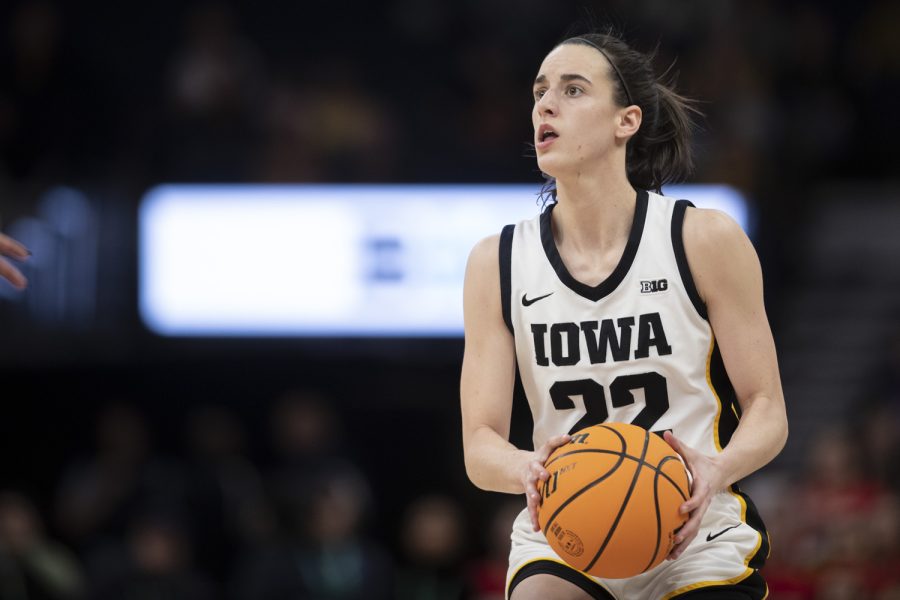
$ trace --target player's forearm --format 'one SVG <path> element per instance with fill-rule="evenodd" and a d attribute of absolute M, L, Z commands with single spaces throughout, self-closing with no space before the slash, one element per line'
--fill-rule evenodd
<path fill-rule="evenodd" d="M 475 429 L 467 439 L 465 445 L 465 461 L 467 473 L 472 483 L 483 490 L 517 494 L 524 493 L 522 474 L 532 453 L 515 447 L 490 427 L 482 426 Z"/>
<path fill-rule="evenodd" d="M 718 457 L 725 476 L 725 486 L 731 485 L 769 463 L 784 447 L 788 433 L 788 426 L 783 400 L 758 395 L 746 408 L 742 415 L 738 426 L 726 448 Z"/>

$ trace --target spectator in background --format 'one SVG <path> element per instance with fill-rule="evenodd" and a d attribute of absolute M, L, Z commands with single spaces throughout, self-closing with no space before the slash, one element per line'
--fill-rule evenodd
<path fill-rule="evenodd" d="M 282 530 L 285 536 L 279 542 L 250 556 L 239 571 L 235 587 L 237 600 L 279 600 L 285 598 L 308 598 L 318 600 L 387 600 L 392 598 L 391 561 L 383 549 L 363 533 L 362 522 L 370 497 L 369 487 L 360 474 L 345 466 L 339 470 L 331 470 L 307 477 L 303 481 L 309 492 L 305 498 L 295 497 Z"/>
<path fill-rule="evenodd" d="M 452 148 L 460 148 L 447 160 L 457 165 L 470 178 L 496 180 L 514 179 L 521 167 L 524 155 L 532 153 L 523 142 L 527 138 L 528 132 L 517 117 L 517 107 L 527 110 L 527 98 L 519 93 L 515 70 L 518 62 L 509 56 L 509 49 L 499 37 L 471 44 L 457 58 L 457 70 L 463 81 L 470 108 L 462 112 L 450 110 L 451 117 L 445 125 L 452 138 Z"/>
<path fill-rule="evenodd" d="M 257 175 L 262 181 L 285 182 L 332 181 L 359 182 L 391 181 L 396 168 L 397 127 L 391 114 L 375 94 L 361 83 L 362 77 L 352 63 L 335 60 L 300 68 L 301 75 L 280 76 L 274 80 L 265 114 L 265 140 Z"/>
<path fill-rule="evenodd" d="M 505 596 L 506 577 L 511 541 L 509 532 L 516 517 L 521 510 L 521 501 L 514 499 L 502 503 L 494 510 L 486 527 L 481 528 L 484 534 L 482 553 L 471 562 L 465 572 L 470 600 L 504 600 Z"/>
<path fill-rule="evenodd" d="M 315 489 L 308 511 L 303 515 L 307 544 L 300 554 L 300 566 L 304 588 L 310 596 L 323 599 L 332 598 L 383 599 L 391 598 L 391 561 L 381 547 L 363 533 L 363 523 L 371 501 L 371 490 L 361 474 L 348 468 L 340 472 L 327 473 L 313 485 Z"/>
<path fill-rule="evenodd" d="M 900 554 L 900 516 L 896 498 L 878 481 L 866 475 L 861 459 L 863 447 L 847 428 L 837 428 L 820 432 L 808 451 L 806 474 L 800 481 L 779 491 L 781 509 L 773 514 L 781 527 L 779 541 L 766 569 L 772 597 L 787 600 L 840 599 L 865 600 L 897 589 L 898 558 Z"/>
<path fill-rule="evenodd" d="M 876 401 L 876 406 L 883 406 L 893 411 L 891 422 L 894 427 L 900 428 L 900 328 L 895 324 L 889 335 L 885 349 L 879 352 L 884 357 L 871 377 L 873 388 L 868 392 Z M 900 315 L 894 315 L 895 322 L 900 322 Z M 895 310 L 900 311 L 900 305 Z"/>
<path fill-rule="evenodd" d="M 465 538 L 466 526 L 463 513 L 456 501 L 449 496 L 431 495 L 416 499 L 406 511 L 401 527 L 402 564 L 398 571 L 395 600 L 461 600 L 464 596 L 464 581 L 461 575 L 461 561 L 465 548 Z"/>
<path fill-rule="evenodd" d="M 369 485 L 349 455 L 342 422 L 328 399 L 314 392 L 303 390 L 292 390 L 279 397 L 272 409 L 270 419 L 271 437 L 275 452 L 274 467 L 267 481 L 277 514 L 280 537 L 247 553 L 238 568 L 234 587 L 236 600 L 263 600 L 296 597 L 323 600 L 344 600 L 390 598 L 391 562 L 381 548 L 363 533 L 363 518 L 370 508 L 371 496 Z"/>
<path fill-rule="evenodd" d="M 256 150 L 266 88 L 264 59 L 254 43 L 239 30 L 239 21 L 231 8 L 222 3 L 201 2 L 188 9 L 183 26 L 183 38 L 168 66 L 166 123 L 160 131 L 163 136 L 158 152 L 159 174 L 164 179 L 187 180 L 243 181 L 248 178 L 250 161 Z"/>
<path fill-rule="evenodd" d="M 97 573 L 91 595 L 91 600 L 119 600 L 125 598 L 139 598 L 143 600 L 210 600 L 214 598 L 213 587 L 209 579 L 192 568 L 191 547 L 184 525 L 178 518 L 160 512 L 146 514 L 134 519 L 130 525 L 126 540 L 120 552 L 108 559 L 102 573 Z"/>
<path fill-rule="evenodd" d="M 807 455 L 808 469 L 798 491 L 796 516 L 799 521 L 808 520 L 810 524 L 833 522 L 848 518 L 853 515 L 869 515 L 884 495 L 885 490 L 879 483 L 866 476 L 861 461 L 860 447 L 846 429 L 836 428 L 819 433 Z"/>
<path fill-rule="evenodd" d="M 57 501 L 57 512 L 61 530 L 81 551 L 91 553 L 96 550 L 105 555 L 104 547 L 122 537 L 134 516 L 150 507 L 181 511 L 185 500 L 183 478 L 176 466 L 151 455 L 148 427 L 143 416 L 134 407 L 123 404 L 113 404 L 102 410 L 97 419 L 97 450 L 94 456 L 74 462 L 65 467 L 59 486 Z"/>
<path fill-rule="evenodd" d="M 309 390 L 291 390 L 278 399 L 271 413 L 270 422 L 271 438 L 275 453 L 273 468 L 268 477 L 270 493 L 276 507 L 284 516 L 285 510 L 305 502 L 312 490 L 309 483 L 329 473 L 346 469 L 355 470 L 354 463 L 349 457 L 343 424 L 328 398 Z"/>
<path fill-rule="evenodd" d="M 344 442 L 343 426 L 329 399 L 314 391 L 299 389 L 289 391 L 278 398 L 271 412 L 270 422 L 273 442 L 278 461 L 285 465 L 312 466 L 319 461 L 339 454 Z"/>
<path fill-rule="evenodd" d="M 223 407 L 207 406 L 193 409 L 187 419 L 187 443 L 189 452 L 187 486 L 188 508 L 198 564 L 221 580 L 231 571 L 232 561 L 238 551 L 269 536 L 274 526 L 270 509 L 264 492 L 262 479 L 256 467 L 244 456 L 245 432 L 240 422 L 232 412 Z"/>
<path fill-rule="evenodd" d="M 867 524 L 869 538 L 872 570 L 871 575 L 876 584 L 879 597 L 887 597 L 900 598 L 900 497 L 894 494 L 888 494 L 875 507 Z"/>
<path fill-rule="evenodd" d="M 896 492 L 900 492 L 900 403 L 891 402 L 874 403 L 862 411 L 859 435 L 857 437 L 862 457 L 860 466 L 866 475 L 883 486 Z"/>
<path fill-rule="evenodd" d="M 771 598 L 781 600 L 812 600 L 816 581 L 813 572 L 816 562 L 816 546 L 803 542 L 809 538 L 798 534 L 803 529 L 797 522 L 797 490 L 794 473 L 780 473 L 776 469 L 759 474 L 747 483 L 747 489 L 761 514 L 765 514 L 767 526 L 778 533 L 777 537 L 773 536 L 770 555 L 762 571 L 766 579 Z"/>
<path fill-rule="evenodd" d="M 61 544 L 45 536 L 41 519 L 36 509 L 26 497 L 16 492 L 2 492 L 0 496 L 0 598 L 7 600 L 65 600 L 82 598 L 85 591 L 85 580 L 80 566 L 72 553 Z"/>
<path fill-rule="evenodd" d="M 836 590 L 851 587 L 858 581 L 866 579 L 865 568 L 867 549 L 866 524 L 876 508 L 885 496 L 885 490 L 878 482 L 866 476 L 861 461 L 861 449 L 846 428 L 836 428 L 819 433 L 809 450 L 807 475 L 798 488 L 795 515 L 795 554 L 809 557 L 817 577 L 818 587 L 832 587 Z"/>
<path fill-rule="evenodd" d="M 62 41 L 64 21 L 59 8 L 55 3 L 44 0 L 29 0 L 18 4 L 9 14 L 4 14 L 3 30 L 8 35 L 0 38 L 9 45 L 0 46 L 0 171 L 24 179 L 54 174 L 66 158 L 63 146 L 72 137 L 67 135 L 78 120 L 72 118 L 72 89 L 67 80 L 71 75 L 73 64 L 67 63 Z"/>
<path fill-rule="evenodd" d="M 30 251 L 17 241 L 1 233 L 0 234 L 0 279 L 5 279 L 11 283 L 17 289 L 24 289 L 27 284 L 27 280 L 16 267 L 3 257 L 7 256 L 20 261 L 26 260 L 31 254 Z"/>

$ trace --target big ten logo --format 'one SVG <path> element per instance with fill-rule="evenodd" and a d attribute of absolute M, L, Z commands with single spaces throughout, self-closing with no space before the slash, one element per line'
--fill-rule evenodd
<path fill-rule="evenodd" d="M 667 279 L 660 279 L 656 280 L 642 280 L 640 283 L 641 289 L 641 293 L 653 293 L 666 291 L 668 288 L 668 284 Z"/>
<path fill-rule="evenodd" d="M 551 473 L 547 480 L 543 482 L 541 493 L 543 499 L 548 499 L 557 489 L 560 476 L 574 469 L 577 463 L 571 463 L 558 469 Z"/>

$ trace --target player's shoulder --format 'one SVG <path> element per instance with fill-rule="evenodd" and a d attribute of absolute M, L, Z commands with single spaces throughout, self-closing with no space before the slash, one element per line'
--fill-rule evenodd
<path fill-rule="evenodd" d="M 469 254 L 466 271 L 468 280 L 474 277 L 480 279 L 487 277 L 493 279 L 498 273 L 500 240 L 501 234 L 497 233 L 485 237 L 476 242 Z"/>
<path fill-rule="evenodd" d="M 481 261 L 497 257 L 499 253 L 500 240 L 501 234 L 497 233 L 486 236 L 479 240 L 472 248 L 469 255 L 469 261 Z"/>
<path fill-rule="evenodd" d="M 737 222 L 729 215 L 719 210 L 690 208 L 686 210 L 683 228 L 683 239 L 684 249 L 689 266 L 700 296 L 707 304 L 730 282 L 734 283 L 737 289 L 743 289 L 743 281 L 757 279 L 761 267 L 756 252 L 749 238 Z"/>
<path fill-rule="evenodd" d="M 747 238 L 745 233 L 739 224 L 729 215 L 721 210 L 705 208 L 688 207 L 685 212 L 683 227 L 683 238 L 686 247 L 691 247 L 701 251 L 711 251 L 722 250 L 738 244 L 743 244 Z"/>

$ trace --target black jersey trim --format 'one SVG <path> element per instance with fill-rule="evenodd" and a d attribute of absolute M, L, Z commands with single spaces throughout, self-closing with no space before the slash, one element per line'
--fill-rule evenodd
<path fill-rule="evenodd" d="M 719 413 L 716 426 L 717 446 L 722 449 L 727 446 L 738 426 L 742 412 L 734 388 L 726 371 L 717 340 L 714 339 L 709 359 L 708 374 L 710 384 L 719 402 Z M 743 502 L 745 508 L 744 521 L 760 535 L 760 545 L 747 559 L 747 566 L 753 569 L 761 569 L 765 563 L 770 551 L 770 542 L 768 532 L 762 519 L 751 498 L 741 490 L 736 483 L 729 490 Z"/>
<path fill-rule="evenodd" d="M 534 451 L 534 419 L 528 399 L 522 383 L 518 361 L 516 361 L 513 397 L 513 403 L 510 418 L 510 425 L 508 441 L 519 449 Z"/>
<path fill-rule="evenodd" d="M 720 404 L 720 413 L 718 417 L 717 432 L 719 447 L 724 448 L 730 441 L 733 434 L 737 427 L 741 414 L 741 407 L 737 400 L 737 396 L 726 370 L 717 341 L 714 338 L 709 362 L 709 382 Z"/>
<path fill-rule="evenodd" d="M 576 293 L 592 301 L 596 302 L 608 295 L 617 288 L 626 276 L 632 265 L 638 249 L 646 220 L 648 204 L 648 192 L 644 190 L 637 190 L 635 212 L 628 240 L 621 259 L 610 275 L 596 286 L 590 286 L 577 280 L 569 273 L 560 256 L 553 235 L 551 221 L 551 214 L 555 204 L 549 206 L 542 214 L 540 218 L 540 234 L 545 253 L 560 281 Z"/>
<path fill-rule="evenodd" d="M 765 564 L 770 552 L 770 540 L 768 532 L 759 512 L 750 497 L 739 488 L 738 484 L 733 484 L 730 488 L 732 493 L 739 497 L 744 502 L 745 508 L 745 522 L 752 528 L 758 532 L 761 538 L 759 547 L 747 558 L 747 566 L 753 569 L 761 569 Z"/>
<path fill-rule="evenodd" d="M 550 560 L 538 560 L 524 565 L 516 572 L 509 584 L 507 592 L 507 599 L 511 598 L 514 588 L 525 579 L 531 576 L 541 574 L 549 574 L 574 584 L 596 600 L 616 600 L 613 596 L 587 575 L 561 563 Z"/>
<path fill-rule="evenodd" d="M 514 334 L 514 330 L 511 317 L 511 263 L 512 247 L 515 225 L 510 224 L 505 226 L 502 230 L 500 236 L 499 256 L 500 282 L 502 316 L 510 332 Z"/>
<path fill-rule="evenodd" d="M 708 315 L 706 307 L 698 292 L 688 264 L 683 241 L 683 224 L 686 208 L 695 206 L 690 202 L 685 200 L 677 200 L 673 212 L 671 234 L 675 258 L 684 288 L 688 296 L 698 313 L 704 320 L 708 320 Z"/>

